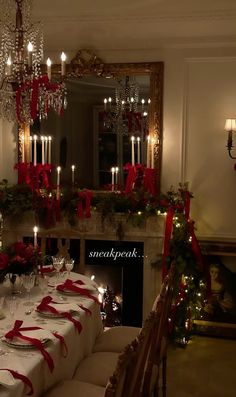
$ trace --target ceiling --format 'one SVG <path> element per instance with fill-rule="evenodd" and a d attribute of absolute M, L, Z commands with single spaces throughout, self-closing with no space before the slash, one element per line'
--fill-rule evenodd
<path fill-rule="evenodd" d="M 165 47 L 208 46 L 236 46 L 236 0 L 230 0 L 115 0 L 34 0 L 33 7 L 33 19 L 43 21 L 46 53 L 53 53 L 62 49 L 72 55 L 80 48 L 93 48 L 99 51 L 112 50 L 120 50 L 153 49 Z"/>

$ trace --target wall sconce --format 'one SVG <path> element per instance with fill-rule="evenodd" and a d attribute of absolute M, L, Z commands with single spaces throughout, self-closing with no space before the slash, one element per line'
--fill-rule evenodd
<path fill-rule="evenodd" d="M 232 156 L 231 151 L 233 147 L 233 132 L 236 131 L 236 119 L 226 119 L 224 130 L 228 132 L 227 148 L 230 158 L 235 159 L 236 159 L 236 157 Z"/>

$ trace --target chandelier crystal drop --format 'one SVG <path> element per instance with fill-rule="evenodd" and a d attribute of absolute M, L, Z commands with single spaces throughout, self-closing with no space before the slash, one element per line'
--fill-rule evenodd
<path fill-rule="evenodd" d="M 60 115 L 67 105 L 65 84 L 62 79 L 60 82 L 51 82 L 51 73 L 46 75 L 42 75 L 41 64 L 43 61 L 43 39 L 42 26 L 41 21 L 33 24 L 31 20 L 32 0 L 0 0 L 1 15 L 0 20 L 1 41 L 0 46 L 0 117 L 12 121 L 17 121 L 19 124 L 28 123 L 32 124 L 37 117 L 41 119 L 46 118 L 50 107 Z"/>

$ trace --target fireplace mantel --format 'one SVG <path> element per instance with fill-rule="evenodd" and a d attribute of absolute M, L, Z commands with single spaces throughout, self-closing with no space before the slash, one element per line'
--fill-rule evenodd
<path fill-rule="evenodd" d="M 80 259 L 78 269 L 79 273 L 84 273 L 86 265 L 85 260 L 85 244 L 86 240 L 118 240 L 120 232 L 122 231 L 122 239 L 125 241 L 136 241 L 144 243 L 143 278 L 143 318 L 145 318 L 150 310 L 155 297 L 160 290 L 161 280 L 161 259 L 163 243 L 165 222 L 165 216 L 161 215 L 148 217 L 138 226 L 134 226 L 131 221 L 127 221 L 127 216 L 121 213 L 113 215 L 111 221 L 107 218 L 102 222 L 101 215 L 95 210 L 90 218 L 79 219 L 75 226 L 71 226 L 66 219 L 63 219 L 55 225 L 55 227 L 49 229 L 39 228 L 38 236 L 41 237 L 41 249 L 45 243 L 46 238 L 55 238 L 60 239 L 64 238 L 71 239 L 78 239 L 80 246 Z M 3 229 L 3 242 L 4 246 L 13 242 L 20 240 L 25 236 L 33 236 L 33 228 L 35 224 L 34 217 L 29 215 L 25 220 L 19 223 L 12 223 L 5 219 Z"/>

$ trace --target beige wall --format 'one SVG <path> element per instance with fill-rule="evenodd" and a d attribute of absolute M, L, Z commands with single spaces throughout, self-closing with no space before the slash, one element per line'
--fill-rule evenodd
<path fill-rule="evenodd" d="M 107 51 L 99 55 L 108 62 L 135 62 L 164 60 L 165 64 L 164 105 L 164 133 L 162 179 L 162 190 L 166 191 L 172 184 L 177 188 L 180 181 L 189 181 L 190 190 L 194 193 L 191 212 L 192 218 L 196 220 L 197 234 L 202 237 L 236 239 L 236 217 L 235 213 L 236 179 L 236 173 L 233 169 L 234 161 L 229 159 L 226 150 L 226 134 L 223 129 L 225 117 L 236 117 L 236 51 L 233 47 L 224 49 L 216 48 L 180 48 L 176 47 L 164 50 L 116 51 Z M 8 156 L 16 146 L 12 139 L 7 144 L 8 150 L 2 150 L 1 157 L 0 178 L 5 177 L 7 172 L 13 179 L 13 175 L 9 170 L 8 162 L 14 162 L 12 155 Z M 0 142 L 5 141 L 6 128 L 0 123 Z"/>

